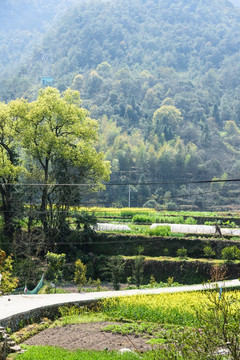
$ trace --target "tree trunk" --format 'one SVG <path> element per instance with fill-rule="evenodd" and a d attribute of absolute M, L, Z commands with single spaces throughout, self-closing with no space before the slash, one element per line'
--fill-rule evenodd
<path fill-rule="evenodd" d="M 14 213 L 12 203 L 12 185 L 1 185 L 0 187 L 0 191 L 2 199 L 2 209 L 3 218 L 4 222 L 3 233 L 5 239 L 9 244 L 9 246 L 12 242 L 15 228 L 14 223 Z"/>
<path fill-rule="evenodd" d="M 47 208 L 48 190 L 48 186 L 47 188 L 48 180 L 48 169 L 49 161 L 47 158 L 45 162 L 44 173 L 44 183 L 42 193 L 41 210 L 41 221 L 43 226 L 44 234 L 46 235 L 48 231 L 48 227 L 47 212 Z"/>

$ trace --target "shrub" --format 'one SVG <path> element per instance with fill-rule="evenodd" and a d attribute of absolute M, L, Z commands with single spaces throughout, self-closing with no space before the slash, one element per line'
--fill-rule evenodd
<path fill-rule="evenodd" d="M 155 216 L 154 222 L 157 223 L 167 223 L 166 218 L 166 217 L 161 216 L 157 216 L 156 218 Z"/>
<path fill-rule="evenodd" d="M 206 221 L 205 220 L 204 225 L 213 225 L 213 222 L 209 221 Z"/>
<path fill-rule="evenodd" d="M 119 290 L 120 288 L 120 284 L 121 278 L 124 272 L 125 264 L 125 263 L 121 256 L 114 256 L 112 257 L 111 257 L 107 264 L 107 272 L 110 273 L 113 286 L 115 290 Z"/>
<path fill-rule="evenodd" d="M 48 262 L 48 266 L 54 275 L 54 279 L 55 289 L 56 291 L 56 285 L 60 280 L 62 276 L 62 272 L 63 266 L 66 260 L 66 255 L 62 253 L 63 254 L 59 254 L 48 252 L 46 256 L 46 258 Z"/>
<path fill-rule="evenodd" d="M 174 218 L 176 219 L 175 222 L 177 224 L 183 224 L 184 223 L 184 219 L 183 216 L 178 216 Z"/>
<path fill-rule="evenodd" d="M 186 258 L 187 256 L 187 248 L 186 250 L 183 246 L 181 249 L 180 247 L 177 251 L 177 256 L 181 258 Z"/>
<path fill-rule="evenodd" d="M 121 211 L 121 214 L 120 212 L 122 218 L 132 218 L 136 213 L 131 210 L 123 210 L 125 211 Z"/>
<path fill-rule="evenodd" d="M 131 218 L 136 215 L 148 215 L 150 213 L 154 213 L 156 212 L 152 209 L 148 208 L 125 208 L 127 209 L 122 209 L 120 212 L 121 217 L 123 218 L 127 218 L 131 217 Z M 117 210 L 115 209 L 114 209 L 115 211 Z"/>
<path fill-rule="evenodd" d="M 167 282 L 168 286 L 171 287 L 172 286 L 174 282 L 174 278 L 172 277 L 168 277 Z"/>
<path fill-rule="evenodd" d="M 51 284 L 47 284 L 45 285 L 44 285 L 42 289 L 39 292 L 39 294 L 62 294 L 67 293 L 67 291 L 61 287 L 57 288 L 53 285 L 53 287 Z"/>
<path fill-rule="evenodd" d="M 97 291 L 101 291 L 101 280 L 98 278 L 97 280 L 93 280 L 92 283 L 93 286 L 96 286 L 97 290 Z"/>
<path fill-rule="evenodd" d="M 221 225 L 228 227 L 234 228 L 238 226 L 236 224 L 233 220 L 231 223 L 229 219 L 228 221 L 225 222 Z"/>
<path fill-rule="evenodd" d="M 214 256 L 215 256 L 215 251 L 213 251 L 210 245 L 206 245 L 203 249 L 204 253 L 204 256 L 210 258 Z"/>
<path fill-rule="evenodd" d="M 137 214 L 133 216 L 132 221 L 134 223 L 153 223 L 154 219 L 154 217 L 147 215 L 145 215 Z"/>
<path fill-rule="evenodd" d="M 178 210 L 178 207 L 176 203 L 172 201 L 169 201 L 166 205 L 167 210 L 172 210 L 170 211 Z"/>
<path fill-rule="evenodd" d="M 86 276 L 87 266 L 83 264 L 81 260 L 79 258 L 75 263 L 74 281 L 78 286 L 79 292 L 80 290 L 82 285 L 85 285 L 87 282 Z"/>
<path fill-rule="evenodd" d="M 206 292 L 206 299 L 205 303 L 195 307 L 195 316 L 200 325 L 198 328 L 186 327 L 180 331 L 172 332 L 173 331 L 166 332 L 166 336 L 164 337 L 166 341 L 163 347 L 156 351 L 154 359 L 196 359 L 200 360 L 213 359 L 226 359 L 239 360 L 240 356 L 240 349 L 239 345 L 240 341 L 239 324 L 240 320 L 239 303 L 239 298 L 237 294 L 224 292 L 219 297 L 219 290 L 217 287 L 215 291 Z M 224 348 L 225 353 L 221 352 Z"/>
<path fill-rule="evenodd" d="M 152 275 L 150 275 L 150 280 L 149 285 L 150 283 L 150 288 L 154 288 L 157 283 L 154 276 Z"/>
<path fill-rule="evenodd" d="M 221 252 L 222 258 L 228 261 L 237 260 L 235 259 L 240 259 L 240 249 L 238 249 L 236 245 L 229 247 L 225 247 Z"/>
<path fill-rule="evenodd" d="M 184 220 L 182 216 L 157 216 L 154 221 L 157 223 L 168 223 L 179 224 L 183 224 L 184 222 Z"/>
<path fill-rule="evenodd" d="M 158 226 L 152 229 L 149 229 L 149 235 L 156 236 L 170 236 L 171 232 L 171 227 L 167 225 L 162 225 L 164 226 L 159 225 L 161 226 Z"/>
<path fill-rule="evenodd" d="M 13 267 L 12 265 L 13 261 L 11 257 L 11 256 L 6 257 L 6 253 L 2 250 L 0 248 L 0 295 L 3 294 L 10 293 L 16 288 L 18 283 L 18 279 L 17 278 L 13 276 Z"/>
<path fill-rule="evenodd" d="M 193 225 L 197 224 L 197 220 L 192 217 L 187 217 L 185 220 L 185 224 Z"/>
<path fill-rule="evenodd" d="M 156 209 L 158 207 L 158 203 L 154 200 L 153 199 L 149 200 L 145 203 L 143 205 L 144 208 L 151 208 Z"/>
<path fill-rule="evenodd" d="M 137 255 L 134 261 L 133 273 L 132 277 L 133 283 L 138 287 L 136 288 L 140 288 L 140 286 L 142 283 L 143 277 L 144 265 L 145 257 L 141 255 Z"/>
<path fill-rule="evenodd" d="M 175 217 L 173 216 L 168 218 L 170 218 L 170 221 L 171 223 L 182 224 L 184 223 L 184 219 L 183 216 L 175 216 Z"/>
<path fill-rule="evenodd" d="M 60 306 L 58 309 L 61 315 L 61 317 L 69 316 L 80 315 L 84 312 L 84 308 L 82 306 L 74 305 L 72 306 Z"/>
<path fill-rule="evenodd" d="M 164 251 L 164 256 L 168 256 L 169 255 L 169 251 L 168 248 L 164 248 L 163 253 Z"/>

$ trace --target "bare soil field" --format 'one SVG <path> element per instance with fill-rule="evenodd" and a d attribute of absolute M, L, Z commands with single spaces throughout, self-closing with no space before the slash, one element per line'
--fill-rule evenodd
<path fill-rule="evenodd" d="M 99 350 L 119 350 L 123 348 L 127 348 L 131 350 L 136 350 L 140 352 L 151 350 L 153 346 L 145 343 L 148 339 L 143 336 L 133 335 L 124 335 L 101 331 L 101 329 L 110 324 L 113 324 L 110 322 L 98 322 L 94 323 L 68 325 L 63 327 L 49 328 L 41 332 L 24 342 L 26 345 L 41 345 L 58 346 L 70 350 L 80 349 Z"/>

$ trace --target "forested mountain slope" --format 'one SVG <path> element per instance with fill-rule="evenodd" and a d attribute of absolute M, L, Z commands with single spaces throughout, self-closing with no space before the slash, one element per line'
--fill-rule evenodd
<path fill-rule="evenodd" d="M 0 7 L 0 35 L 1 39 L 0 46 L 0 73 L 5 80 L 9 77 L 19 76 L 18 69 L 20 65 L 28 63 L 34 47 L 41 46 L 42 36 L 54 22 L 54 20 L 62 11 L 66 11 L 76 1 L 72 0 L 58 0 L 60 1 L 51 0 L 47 1 L 43 0 L 1 0 Z M 18 81 L 16 88 L 14 90 L 14 84 L 6 82 L 7 90 L 9 92 L 8 97 L 14 96 L 16 92 L 20 94 L 22 90 L 20 85 L 24 82 L 23 79 Z M 22 88 L 26 89 L 31 86 L 32 78 L 25 78 L 25 86 Z"/>
<path fill-rule="evenodd" d="M 27 56 L 23 59 L 21 68 L 12 72 L 1 54 L 0 100 L 8 101 L 18 96 L 35 98 L 43 75 L 53 76 L 57 87 L 62 91 L 69 87 L 79 90 L 85 107 L 91 111 L 91 115 L 99 120 L 101 133 L 98 147 L 104 150 L 112 164 L 112 182 L 139 182 L 138 186 L 132 186 L 133 205 L 141 206 L 149 200 L 167 207 L 194 205 L 203 208 L 212 204 L 232 205 L 236 199 L 238 189 L 231 188 L 229 194 L 227 185 L 198 187 L 191 189 L 185 183 L 190 180 L 203 180 L 215 177 L 228 178 L 238 177 L 240 170 L 239 154 L 240 134 L 240 89 L 239 85 L 240 67 L 240 11 L 231 2 L 224 0 L 178 0 L 171 2 L 165 0 L 75 1 L 69 9 L 64 1 L 56 8 L 50 0 L 42 9 L 40 0 L 28 4 L 31 13 L 31 6 L 37 6 L 42 15 L 46 10 L 46 19 L 36 27 L 26 28 L 30 39 L 37 30 L 39 34 L 34 38 L 38 45 L 32 50 L 28 47 L 30 42 L 26 34 L 21 36 Z M 105 204 L 112 204 L 127 205 L 128 189 L 120 192 L 118 187 L 108 187 L 106 193 L 99 195 Z M 168 181 L 183 183 L 172 185 L 139 185 L 148 181 L 152 183 L 164 183 Z M 24 56 L 12 41 L 13 50 Z M 1 31 L 7 32 L 4 24 Z M 16 59 L 11 58 L 14 64 Z"/>

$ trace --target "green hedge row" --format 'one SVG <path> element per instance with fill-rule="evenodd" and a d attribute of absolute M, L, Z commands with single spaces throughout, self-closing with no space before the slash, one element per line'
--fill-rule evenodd
<path fill-rule="evenodd" d="M 185 219 L 184 220 L 183 216 L 157 216 L 151 215 L 137 214 L 132 217 L 132 222 L 134 223 L 141 224 L 145 223 L 149 224 L 156 223 L 183 224 L 197 224 L 197 220 L 196 220 L 192 217 L 188 217 Z"/>

